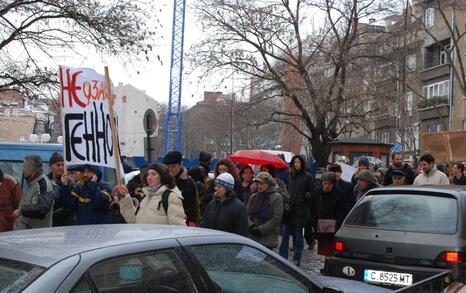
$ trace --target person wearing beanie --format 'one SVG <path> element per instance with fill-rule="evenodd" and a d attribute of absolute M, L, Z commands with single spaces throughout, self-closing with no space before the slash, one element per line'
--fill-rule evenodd
<path fill-rule="evenodd" d="M 313 236 L 310 210 L 311 196 L 314 191 L 314 180 L 311 174 L 306 171 L 306 166 L 304 158 L 301 156 L 297 155 L 292 158 L 290 165 L 290 177 L 287 185 L 291 203 L 291 210 L 288 216 L 283 218 L 281 230 L 282 232 L 282 240 L 279 251 L 279 254 L 286 259 L 288 259 L 289 241 L 289 236 L 293 234 L 293 238 L 295 245 L 293 260 L 294 264 L 299 266 L 301 260 L 304 247 L 304 229 L 306 229 L 307 240 L 309 245 L 312 246 L 314 242 Z"/>
<path fill-rule="evenodd" d="M 183 167 L 182 154 L 177 151 L 171 151 L 164 157 L 163 162 L 168 168 L 171 175 L 175 178 L 175 182 L 178 188 L 182 192 L 184 210 L 187 217 L 187 226 L 198 226 L 200 218 L 199 204 L 199 200 L 198 195 L 196 184 L 192 178 L 188 174 L 187 169 Z"/>
<path fill-rule="evenodd" d="M 64 173 L 64 159 L 62 155 L 54 151 L 49 160 L 49 166 L 50 172 L 47 176 L 52 183 L 54 191 L 54 201 L 52 226 L 68 226 L 73 224 L 74 220 L 74 213 L 73 209 L 68 209 L 64 207 L 62 203 L 59 199 L 61 182 L 61 177 Z"/>
<path fill-rule="evenodd" d="M 235 180 L 231 174 L 225 172 L 218 175 L 215 179 L 215 189 L 214 198 L 207 206 L 202 220 L 201 227 L 206 228 L 228 232 L 244 236 L 248 236 L 248 216 L 246 208 L 242 202 L 237 198 L 234 192 Z"/>
<path fill-rule="evenodd" d="M 392 183 L 391 185 L 395 186 L 406 185 L 406 175 L 402 170 L 396 169 L 397 170 L 393 170 L 391 174 L 392 174 Z"/>
<path fill-rule="evenodd" d="M 4 174 L 0 168 L 0 232 L 12 231 L 14 228 L 14 221 L 13 212 L 19 208 L 19 204 L 22 196 L 22 192 L 20 187 L 15 178 L 7 174 Z"/>
<path fill-rule="evenodd" d="M 281 195 L 277 191 L 277 187 L 273 178 L 268 172 L 260 172 L 254 179 L 255 184 L 256 183 L 258 192 L 251 196 L 247 205 L 249 220 L 249 237 L 270 249 L 278 247 L 278 240 L 279 236 L 278 232 L 281 222 L 283 214 L 283 200 Z"/>
<path fill-rule="evenodd" d="M 409 185 L 413 184 L 413 182 L 416 176 L 415 172 L 411 166 L 406 163 L 403 163 L 403 153 L 392 153 L 391 157 L 392 161 L 391 165 L 390 165 L 385 174 L 383 185 L 387 186 L 392 184 L 392 173 L 396 170 L 401 170 L 405 175 L 405 184 Z"/>
<path fill-rule="evenodd" d="M 364 195 L 366 193 L 370 190 L 377 187 L 379 187 L 382 185 L 379 185 L 376 178 L 371 171 L 367 170 L 361 170 L 358 175 L 358 183 L 355 188 L 356 201 L 359 201 Z"/>
<path fill-rule="evenodd" d="M 75 184 L 71 184 L 67 175 L 64 174 L 61 178 L 60 196 L 59 199 L 65 208 L 74 210 L 76 217 L 74 224 L 79 225 L 100 224 L 104 224 L 108 223 L 109 208 L 111 201 L 111 193 L 112 189 L 109 184 L 101 180 L 102 173 L 97 166 L 87 164 L 82 167 L 83 182 Z"/>
<path fill-rule="evenodd" d="M 118 192 L 114 199 L 120 206 L 120 211 L 127 223 L 146 224 L 162 224 L 186 226 L 186 215 L 185 215 L 182 202 L 183 198 L 181 192 L 177 187 L 173 178 L 170 174 L 169 169 L 164 164 L 150 164 L 147 168 L 145 175 L 146 186 L 142 188 L 144 195 L 138 206 L 135 205 L 135 202 L 127 191 Z"/>
<path fill-rule="evenodd" d="M 16 219 L 15 226 L 16 230 L 26 229 L 50 227 L 52 226 L 52 221 L 54 198 L 53 186 L 49 179 L 43 175 L 43 163 L 41 158 L 36 155 L 30 155 L 25 158 L 23 165 L 23 175 L 26 181 L 26 187 L 19 205 L 19 209 L 15 210 L 13 214 Z"/>
<path fill-rule="evenodd" d="M 332 172 L 327 172 L 322 175 L 322 185 L 312 196 L 312 201 L 311 205 L 312 209 L 311 213 L 313 226 L 318 240 L 318 254 L 326 257 L 327 258 L 333 256 L 334 239 L 334 235 L 341 225 L 347 213 L 347 208 L 345 196 L 342 190 L 337 187 L 337 183 L 336 174 Z"/>
<path fill-rule="evenodd" d="M 210 167 L 212 158 L 213 157 L 212 154 L 211 154 L 207 152 L 201 151 L 199 156 L 200 166 L 204 167 L 204 170 L 205 168 L 207 175 L 210 171 Z"/>
<path fill-rule="evenodd" d="M 429 154 L 423 154 L 419 160 L 419 164 L 422 168 L 422 172 L 414 179 L 413 185 L 417 186 L 426 185 L 451 185 L 446 174 L 440 171 L 435 168 L 435 160 L 433 156 Z"/>

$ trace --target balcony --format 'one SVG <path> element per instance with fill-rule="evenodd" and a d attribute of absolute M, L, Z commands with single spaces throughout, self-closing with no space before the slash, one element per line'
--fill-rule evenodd
<path fill-rule="evenodd" d="M 430 67 L 421 71 L 420 74 L 421 74 L 421 78 L 424 82 L 428 82 L 435 79 L 444 77 L 448 77 L 450 73 L 450 67 L 448 63 L 444 64 L 442 64 Z"/>
<path fill-rule="evenodd" d="M 425 99 L 418 102 L 417 106 L 418 108 L 418 112 L 419 120 L 439 119 L 441 117 L 448 117 L 449 111 L 448 98 L 444 96 L 440 96 L 436 97 L 433 97 L 429 99 L 425 100 Z"/>

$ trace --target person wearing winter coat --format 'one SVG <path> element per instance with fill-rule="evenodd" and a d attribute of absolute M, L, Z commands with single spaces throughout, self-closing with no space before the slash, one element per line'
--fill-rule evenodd
<path fill-rule="evenodd" d="M 59 199 L 65 208 L 74 210 L 76 215 L 75 225 L 104 224 L 108 223 L 109 208 L 111 201 L 111 195 L 112 189 L 109 184 L 101 180 L 102 174 L 99 167 L 87 164 L 82 167 L 83 182 L 72 184 L 69 181 L 68 175 L 64 174 L 61 178 L 62 185 L 60 188 L 60 197 Z"/>
<path fill-rule="evenodd" d="M 253 180 L 254 172 L 251 166 L 246 164 L 246 165 L 242 166 L 239 172 L 239 176 L 241 181 L 242 190 L 243 198 L 243 202 L 246 206 L 252 194 L 256 192 L 257 191 L 257 187 L 254 181 Z"/>
<path fill-rule="evenodd" d="M 279 253 L 284 258 L 288 258 L 289 243 L 288 241 L 290 232 L 294 227 L 294 235 L 293 235 L 295 246 L 293 260 L 294 263 L 299 266 L 302 256 L 304 245 L 303 231 L 306 226 L 310 225 L 311 216 L 310 211 L 310 206 L 311 196 L 314 190 L 314 180 L 310 173 L 306 172 L 306 168 L 304 159 L 301 156 L 297 155 L 291 159 L 290 175 L 287 187 L 291 203 L 291 210 L 288 216 L 283 218 L 281 230 L 282 230 L 282 241 L 280 246 Z"/>
<path fill-rule="evenodd" d="M 383 185 L 387 186 L 392 184 L 393 180 L 392 175 L 393 171 L 398 170 L 402 171 L 405 175 L 405 184 L 409 185 L 413 184 L 414 178 L 415 180 L 416 175 L 412 167 L 405 163 L 403 165 L 403 154 L 401 153 L 392 153 L 391 157 L 392 159 L 392 163 L 388 169 L 387 170 L 384 177 Z"/>
<path fill-rule="evenodd" d="M 341 166 L 338 164 L 331 164 L 328 169 L 329 172 L 333 172 L 335 174 L 336 180 L 336 187 L 337 187 L 344 193 L 346 205 L 346 213 L 350 213 L 349 212 L 353 207 L 356 201 L 356 198 L 354 193 L 355 189 L 354 185 L 350 182 L 348 182 L 342 179 L 341 176 L 343 172 Z"/>
<path fill-rule="evenodd" d="M 132 198 L 128 193 L 119 193 L 114 197 L 114 201 L 118 203 L 120 207 L 120 211 L 127 223 L 146 224 L 162 224 L 186 226 L 186 217 L 183 206 L 183 198 L 181 192 L 176 186 L 174 178 L 170 174 L 168 168 L 162 164 L 152 164 L 147 167 L 145 180 L 146 179 L 147 186 L 142 188 L 144 195 L 138 207 L 136 207 Z"/>
<path fill-rule="evenodd" d="M 347 209 L 345 196 L 342 190 L 337 187 L 336 176 L 334 172 L 327 172 L 322 175 L 322 186 L 312 195 L 312 222 L 315 229 L 318 242 L 318 254 L 327 257 L 333 256 L 334 240 L 334 235 L 341 225 L 346 215 Z"/>
<path fill-rule="evenodd" d="M 232 233 L 244 236 L 248 236 L 248 216 L 246 208 L 242 202 L 235 196 L 234 189 L 235 181 L 232 175 L 226 172 L 225 172 L 215 177 L 215 189 L 214 198 L 207 206 L 202 220 L 201 227 L 211 229 Z"/>
<path fill-rule="evenodd" d="M 15 226 L 15 230 L 52 227 L 53 208 L 54 200 L 54 193 L 52 184 L 48 178 L 43 173 L 43 163 L 40 157 L 36 155 L 30 155 L 25 158 L 23 165 L 23 174 L 27 185 L 23 193 L 18 209 L 13 212 L 13 217 L 16 218 Z"/>
<path fill-rule="evenodd" d="M 359 173 L 357 181 L 359 181 L 358 182 L 355 188 L 356 202 L 360 200 L 364 195 L 365 193 L 374 188 L 376 188 L 382 186 L 378 184 L 376 178 L 371 171 L 367 170 L 361 170 Z"/>
<path fill-rule="evenodd" d="M 0 168 L 0 232 L 12 231 L 14 227 L 14 221 L 13 212 L 19 208 L 19 204 L 22 196 L 22 192 L 20 187 L 15 178 L 7 174 L 4 174 Z"/>
<path fill-rule="evenodd" d="M 457 185 L 466 185 L 466 176 L 464 175 L 464 171 L 465 167 L 464 166 L 461 162 L 458 162 L 453 165 L 453 171 L 454 171 L 452 179 L 452 184 Z"/>
<path fill-rule="evenodd" d="M 424 154 L 426 155 L 421 156 L 419 160 L 419 164 L 422 168 L 422 172 L 415 178 L 413 185 L 417 186 L 426 185 L 451 185 L 446 174 L 436 169 L 434 165 L 435 161 L 433 156 L 429 154 Z"/>
<path fill-rule="evenodd" d="M 199 201 L 197 189 L 196 184 L 192 178 L 187 174 L 187 170 L 183 167 L 182 156 L 180 152 L 176 151 L 172 151 L 167 153 L 162 162 L 168 167 L 170 173 L 175 179 L 176 185 L 182 194 L 184 211 L 187 217 L 187 222 L 188 226 L 198 226 L 200 218 Z"/>
<path fill-rule="evenodd" d="M 257 185 L 258 192 L 251 196 L 247 205 L 249 220 L 249 237 L 259 243 L 270 249 L 276 248 L 278 245 L 278 240 L 279 236 L 278 231 L 280 226 L 283 213 L 283 200 L 281 195 L 277 192 L 277 188 L 273 178 L 269 173 L 261 172 L 254 179 L 254 181 Z"/>

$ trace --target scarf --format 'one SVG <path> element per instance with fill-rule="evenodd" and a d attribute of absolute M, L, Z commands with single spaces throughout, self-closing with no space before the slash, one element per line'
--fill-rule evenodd
<path fill-rule="evenodd" d="M 258 192 L 255 196 L 250 199 L 250 206 L 249 213 L 250 217 L 253 221 L 257 219 L 259 222 L 259 224 L 263 224 L 272 218 L 273 214 L 273 207 L 272 203 L 270 199 L 270 194 L 267 192 Z"/>

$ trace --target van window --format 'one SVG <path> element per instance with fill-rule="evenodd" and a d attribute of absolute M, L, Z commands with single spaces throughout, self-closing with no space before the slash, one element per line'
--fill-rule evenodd
<path fill-rule="evenodd" d="M 393 230 L 421 232 L 449 234 L 455 233 L 457 229 L 457 200 L 453 198 L 436 196 L 432 196 L 417 194 L 379 194 L 373 195 L 369 194 L 362 198 L 358 204 L 346 218 L 345 225 L 361 226 Z"/>

